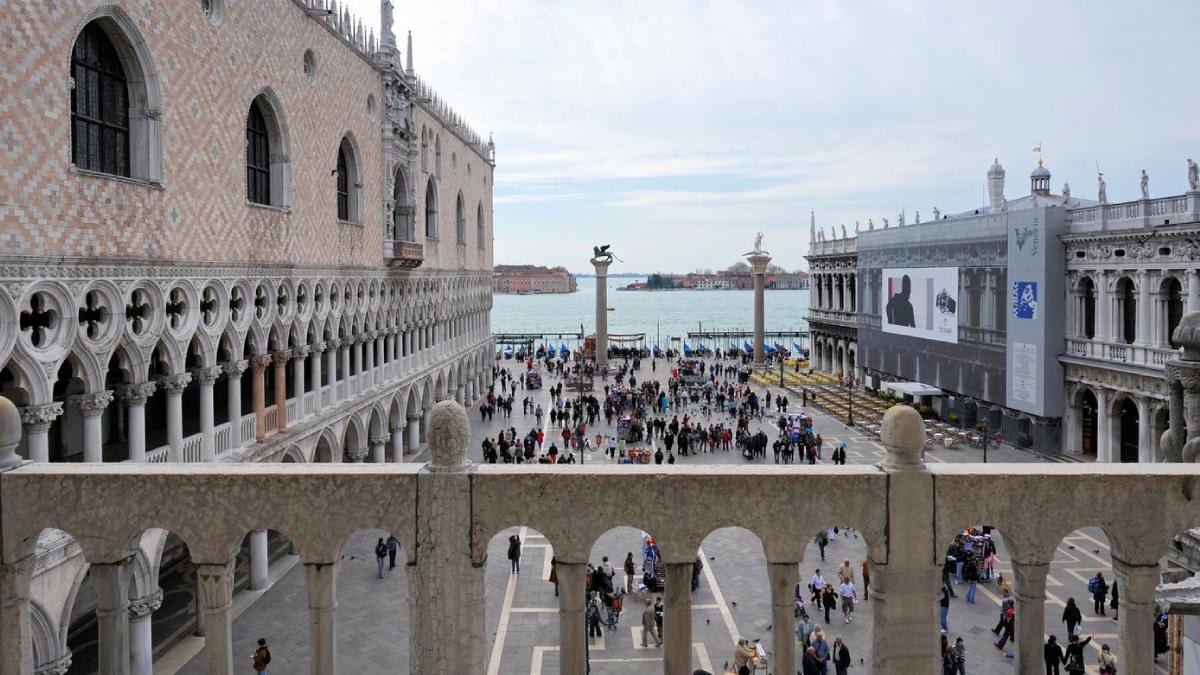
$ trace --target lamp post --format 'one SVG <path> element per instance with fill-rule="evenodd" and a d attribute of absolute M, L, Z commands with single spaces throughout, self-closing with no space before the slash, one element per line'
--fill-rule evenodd
<path fill-rule="evenodd" d="M 853 408 L 852 404 L 853 400 L 853 386 L 854 384 L 853 379 L 848 377 L 847 382 L 848 401 L 847 406 L 847 427 L 854 427 Z"/>
<path fill-rule="evenodd" d="M 983 462 L 987 464 L 989 440 L 988 429 L 988 424 L 986 420 L 980 422 L 981 436 L 983 447 Z"/>
<path fill-rule="evenodd" d="M 778 358 L 779 364 L 779 386 L 781 389 L 785 386 L 784 379 L 784 369 L 785 361 L 781 354 Z"/>
<path fill-rule="evenodd" d="M 579 368 L 577 386 L 578 386 L 578 395 L 576 411 L 581 421 L 584 419 L 582 411 L 583 393 L 583 375 L 585 362 L 581 359 L 578 365 Z M 585 436 L 581 436 L 577 441 L 577 448 L 579 452 L 580 462 L 581 467 L 584 463 L 584 448 Z M 580 331 L 581 339 L 584 335 L 584 326 L 581 322 Z"/>

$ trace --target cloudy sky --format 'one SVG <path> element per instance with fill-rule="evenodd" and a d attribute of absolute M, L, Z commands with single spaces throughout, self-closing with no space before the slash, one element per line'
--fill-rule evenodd
<path fill-rule="evenodd" d="M 496 263 L 560 264 L 585 272 L 593 243 L 610 243 L 624 262 L 612 269 L 643 272 L 725 267 L 751 247 L 757 229 L 779 264 L 804 268 L 811 210 L 824 227 L 895 216 L 899 209 L 929 217 L 934 205 L 948 213 L 975 207 L 985 200 L 985 171 L 997 155 L 1008 172 L 1007 196 L 1027 195 L 1034 145 L 1042 141 L 1055 192 L 1068 180 L 1075 196 L 1095 197 L 1097 161 L 1106 175 L 1111 202 L 1137 198 L 1140 169 L 1149 170 L 1152 195 L 1178 194 L 1186 190 L 1186 158 L 1200 155 L 1200 94 L 1192 83 L 1200 63 L 1193 31 L 1200 22 L 1200 3 L 1193 0 L 1118 1 L 806 0 L 397 0 L 396 33 L 414 32 L 415 69 L 483 135 L 494 131 L 498 150 L 495 190 Z M 352 10 L 378 27 L 378 0 L 349 0 Z"/>

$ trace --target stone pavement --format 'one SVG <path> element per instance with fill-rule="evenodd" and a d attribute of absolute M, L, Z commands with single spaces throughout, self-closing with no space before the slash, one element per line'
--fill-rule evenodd
<path fill-rule="evenodd" d="M 558 672 L 557 600 L 547 578 L 552 550 L 538 532 L 516 528 L 497 535 L 489 544 L 486 581 L 487 669 L 488 675 L 547 675 Z M 736 637 L 759 639 L 770 649 L 772 632 L 769 591 L 762 545 L 752 532 L 730 528 L 712 532 L 701 547 L 706 569 L 693 600 L 693 666 L 716 673 L 731 656 Z M 408 672 L 407 579 L 402 565 L 382 580 L 376 578 L 372 547 L 378 532 L 364 531 L 350 537 L 344 550 L 338 580 L 338 663 L 343 672 Z M 237 619 L 234 625 L 235 654 L 250 655 L 255 639 L 266 636 L 273 648 L 275 672 L 307 672 L 307 622 L 303 570 L 297 566 Z M 1065 628 L 1060 620 L 1064 600 L 1073 595 L 1084 610 L 1084 634 L 1097 636 L 1088 652 L 1091 663 L 1103 641 L 1117 651 L 1117 623 L 1108 617 L 1092 617 L 1085 582 L 1099 569 L 1112 578 L 1107 542 L 1098 529 L 1070 534 L 1060 546 L 1047 583 L 1046 631 L 1065 639 Z M 994 583 L 980 585 L 976 605 L 964 603 L 965 587 L 959 585 L 949 613 L 950 640 L 962 635 L 968 650 L 968 673 L 1013 673 L 1013 659 L 993 646 L 990 630 L 998 616 L 999 596 Z M 640 609 L 630 597 L 619 630 L 589 641 L 592 673 L 661 673 L 661 649 L 640 647 Z M 876 440 L 817 412 L 814 425 L 826 440 L 825 454 L 840 441 L 847 442 L 849 463 L 876 464 L 885 453 Z M 828 641 L 843 636 L 861 673 L 866 671 L 872 639 L 871 600 L 861 600 L 852 623 L 847 624 L 835 613 L 826 628 Z M 811 541 L 796 576 L 805 583 L 818 566 L 830 580 L 841 560 L 849 558 L 856 568 L 865 555 L 865 543 L 852 532 L 839 535 L 827 548 L 825 563 Z M 629 550 L 640 563 L 641 532 L 616 523 L 592 548 L 593 563 L 606 554 L 618 569 Z M 520 401 L 525 394 L 518 388 L 513 418 L 480 422 L 477 408 L 472 410 L 473 438 L 468 457 L 478 462 L 480 440 L 512 425 L 523 435 L 534 423 L 533 415 L 521 416 Z M 928 462 L 980 461 L 980 451 L 938 448 L 926 454 Z M 507 535 L 517 531 L 523 539 L 522 574 L 511 575 L 506 557 Z M 738 464 L 748 461 L 733 451 L 680 457 L 677 463 Z M 988 452 L 990 461 L 1046 461 L 1041 457 L 1008 447 Z M 202 653 L 180 672 L 203 673 Z M 1001 535 L 999 572 L 1011 575 Z M 596 499 L 625 499 L 636 509 L 637 495 L 596 495 Z M 580 518 L 588 518 L 587 504 L 564 504 L 557 507 L 579 510 Z M 826 624 L 810 603 L 809 610 L 820 625 Z M 547 410 L 545 389 L 535 392 Z M 812 523 L 814 532 L 836 523 Z M 586 461 L 608 461 L 600 452 Z M 653 469 L 631 464 L 629 471 Z M 601 418 L 599 432 L 610 431 Z M 795 624 L 781 628 L 794 632 Z"/>

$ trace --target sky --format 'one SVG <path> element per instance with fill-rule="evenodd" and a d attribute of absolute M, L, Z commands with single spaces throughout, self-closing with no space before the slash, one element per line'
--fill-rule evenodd
<path fill-rule="evenodd" d="M 986 203 L 986 171 L 997 156 L 1007 171 L 1006 196 L 1026 195 L 1040 142 L 1056 194 L 1069 181 L 1073 196 L 1095 198 L 1097 164 L 1107 177 L 1109 201 L 1136 200 L 1141 169 L 1148 170 L 1152 197 L 1185 192 L 1187 158 L 1200 155 L 1200 90 L 1190 83 L 1200 63 L 1193 32 L 1200 23 L 1200 3 L 1193 0 L 1117 1 L 845 0 L 396 0 L 394 28 L 402 49 L 406 32 L 413 31 L 415 70 L 481 134 L 494 133 L 497 149 L 494 191 L 495 263 L 561 265 L 588 273 L 592 245 L 607 243 L 620 259 L 609 273 L 725 268 L 750 249 L 759 230 L 775 262 L 789 269 L 806 268 L 810 213 L 826 228 L 906 215 L 960 212 Z M 379 31 L 378 0 L 348 0 L 350 10 Z"/>

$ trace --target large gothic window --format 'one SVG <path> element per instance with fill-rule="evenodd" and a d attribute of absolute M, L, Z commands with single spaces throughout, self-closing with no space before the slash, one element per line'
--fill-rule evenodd
<path fill-rule="evenodd" d="M 456 207 L 456 243 L 459 245 L 466 245 L 466 228 L 465 205 L 462 193 L 460 191 L 457 198 Z"/>
<path fill-rule="evenodd" d="M 338 149 L 335 173 L 337 178 L 336 186 L 337 215 L 339 220 L 356 223 L 361 222 L 360 205 L 361 180 L 357 162 L 357 154 L 350 137 L 346 136 L 342 140 Z"/>
<path fill-rule="evenodd" d="M 431 176 L 427 182 L 425 198 L 425 237 L 435 239 L 438 237 L 437 218 L 437 187 L 434 178 Z"/>
<path fill-rule="evenodd" d="M 349 220 L 349 182 L 350 178 L 347 158 L 346 153 L 344 148 L 339 147 L 337 158 L 337 165 L 336 169 L 337 179 L 337 212 L 339 220 Z"/>
<path fill-rule="evenodd" d="M 72 75 L 74 82 L 71 99 L 72 143 L 72 161 L 78 168 L 126 177 L 130 176 L 129 147 L 129 98 L 126 75 L 117 51 L 107 33 L 94 21 L 83 29 L 74 46 L 72 57 Z"/>
<path fill-rule="evenodd" d="M 271 204 L 271 186 L 270 165 L 271 147 L 268 127 L 259 103 L 255 101 L 250 108 L 246 126 L 246 154 L 247 196 L 250 202 L 261 204 Z"/>
<path fill-rule="evenodd" d="M 404 241 L 412 241 L 413 237 L 410 227 L 409 208 L 407 200 L 407 187 L 403 172 L 398 169 L 395 174 L 393 196 L 393 239 Z"/>
<path fill-rule="evenodd" d="M 485 249 L 485 231 L 484 216 L 481 201 L 477 206 L 477 245 L 480 250 Z"/>

